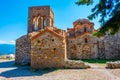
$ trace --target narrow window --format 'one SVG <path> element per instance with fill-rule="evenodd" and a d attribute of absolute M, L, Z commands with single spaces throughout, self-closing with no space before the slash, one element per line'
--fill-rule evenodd
<path fill-rule="evenodd" d="M 44 20 L 43 22 L 43 26 L 45 29 L 46 25 L 46 20 Z"/>
<path fill-rule="evenodd" d="M 38 43 L 40 43 L 40 40 L 37 40 Z"/>
<path fill-rule="evenodd" d="M 86 32 L 86 26 L 84 29 L 84 32 Z"/>
<path fill-rule="evenodd" d="M 86 37 L 85 39 L 85 43 L 88 43 L 88 41 Z"/>
<path fill-rule="evenodd" d="M 55 53 L 56 49 L 56 48 L 54 48 L 53 50 Z"/>
<path fill-rule="evenodd" d="M 36 16 L 33 20 L 34 28 L 35 31 L 39 30 L 38 29 L 38 23 L 37 18 Z"/>
<path fill-rule="evenodd" d="M 54 39 L 52 39 L 52 42 L 54 42 Z"/>
<path fill-rule="evenodd" d="M 38 25 L 39 29 L 43 29 L 41 27 L 41 17 L 38 17 Z"/>
<path fill-rule="evenodd" d="M 38 49 L 41 50 L 41 48 Z"/>

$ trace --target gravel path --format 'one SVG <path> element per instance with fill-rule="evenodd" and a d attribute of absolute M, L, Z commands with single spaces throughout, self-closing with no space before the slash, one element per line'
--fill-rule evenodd
<path fill-rule="evenodd" d="M 105 69 L 103 64 L 103 66 L 102 66 L 94 64 L 89 64 L 93 67 L 89 69 L 64 69 L 50 70 L 45 69 L 47 70 L 33 71 L 32 71 L 29 66 L 17 66 L 19 67 L 14 66 L 14 61 L 10 60 L 12 61 L 8 60 L 10 61 L 6 60 L 8 61 L 4 60 L 0 60 L 0 80 L 120 80 L 120 69 Z"/>

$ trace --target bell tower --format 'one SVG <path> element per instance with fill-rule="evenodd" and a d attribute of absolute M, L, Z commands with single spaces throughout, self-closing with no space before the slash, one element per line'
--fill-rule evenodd
<path fill-rule="evenodd" d="M 51 6 L 37 6 L 35 7 L 29 7 L 28 18 L 28 33 L 41 30 L 41 29 L 45 29 L 47 27 L 54 27 L 54 14 L 51 8 L 49 7 Z"/>

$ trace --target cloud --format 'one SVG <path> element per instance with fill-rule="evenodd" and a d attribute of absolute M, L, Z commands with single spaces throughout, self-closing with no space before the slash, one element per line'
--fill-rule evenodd
<path fill-rule="evenodd" d="M 15 42 L 16 41 L 12 40 L 8 43 L 13 44 L 15 44 Z"/>
<path fill-rule="evenodd" d="M 15 41 L 14 40 L 8 41 L 6 41 L 0 40 L 0 44 L 15 44 Z"/>

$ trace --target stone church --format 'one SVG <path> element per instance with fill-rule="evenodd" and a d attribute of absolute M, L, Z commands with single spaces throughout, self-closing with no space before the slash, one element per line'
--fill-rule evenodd
<path fill-rule="evenodd" d="M 79 19 L 74 22 L 73 23 L 73 28 L 67 28 L 67 31 L 60 29 L 54 26 L 54 14 L 50 6 L 37 6 L 35 7 L 29 7 L 28 18 L 28 33 L 25 35 L 21 37 L 16 40 L 16 48 L 15 63 L 18 64 L 30 63 L 31 67 L 36 68 L 54 67 L 59 68 L 63 68 L 67 59 L 111 59 L 120 59 L 120 33 L 117 34 L 113 36 L 110 36 L 109 33 L 105 33 L 107 34 L 103 37 L 99 38 L 92 36 L 92 33 L 98 31 L 94 29 L 94 23 L 86 19 Z"/>

